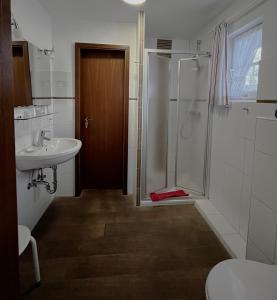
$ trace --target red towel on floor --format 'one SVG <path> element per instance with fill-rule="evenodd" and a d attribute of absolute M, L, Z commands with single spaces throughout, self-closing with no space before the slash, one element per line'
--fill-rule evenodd
<path fill-rule="evenodd" d="M 176 190 L 176 191 L 161 193 L 151 193 L 150 196 L 152 201 L 154 202 L 164 200 L 168 198 L 177 197 L 185 197 L 189 196 L 189 194 L 183 190 Z"/>

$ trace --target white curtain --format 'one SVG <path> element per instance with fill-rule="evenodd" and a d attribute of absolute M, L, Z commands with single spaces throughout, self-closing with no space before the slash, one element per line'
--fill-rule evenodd
<path fill-rule="evenodd" d="M 210 104 L 213 104 L 219 106 L 228 106 L 229 102 L 228 76 L 228 23 L 222 23 L 215 28 L 214 35 L 214 41 L 212 55 L 211 70 L 210 83 L 209 96 L 209 100 Z"/>
<path fill-rule="evenodd" d="M 232 67 L 232 71 L 231 92 L 230 92 L 232 99 L 239 99 L 245 96 L 246 91 L 245 90 L 247 75 L 253 63 L 258 50 L 261 46 L 262 32 L 259 26 L 251 31 L 253 32 L 248 32 L 238 37 L 235 41 L 233 47 L 234 47 L 233 52 L 234 57 Z"/>

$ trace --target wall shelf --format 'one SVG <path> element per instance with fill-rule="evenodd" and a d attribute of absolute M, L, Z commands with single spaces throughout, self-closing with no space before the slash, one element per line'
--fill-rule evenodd
<path fill-rule="evenodd" d="M 43 114 L 34 116 L 26 117 L 15 117 L 14 120 L 19 121 L 29 120 L 43 117 L 54 115 L 56 113 L 49 113 L 47 114 Z"/>

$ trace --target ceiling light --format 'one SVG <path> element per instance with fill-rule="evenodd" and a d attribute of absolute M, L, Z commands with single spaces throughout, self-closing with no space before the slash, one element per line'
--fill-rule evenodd
<path fill-rule="evenodd" d="M 132 5 L 140 5 L 146 2 L 146 0 L 123 0 L 124 2 L 129 4 Z"/>

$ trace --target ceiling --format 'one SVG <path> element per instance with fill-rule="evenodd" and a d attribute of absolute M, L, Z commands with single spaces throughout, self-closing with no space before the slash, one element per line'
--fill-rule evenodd
<path fill-rule="evenodd" d="M 148 0 L 144 6 L 146 13 L 146 26 L 147 35 L 155 37 L 174 38 L 189 38 L 200 29 L 204 26 L 229 5 L 237 0 Z M 79 18 L 85 20 L 117 22 L 137 22 L 137 11 L 142 8 L 128 5 L 121 0 L 39 0 L 51 15 L 61 18 Z"/>
<path fill-rule="evenodd" d="M 193 38 L 193 36 L 219 14 L 235 0 L 148 0 L 149 2 L 146 7 L 146 22 L 147 34 L 152 37 L 175 38 L 182 38 L 186 39 Z"/>

